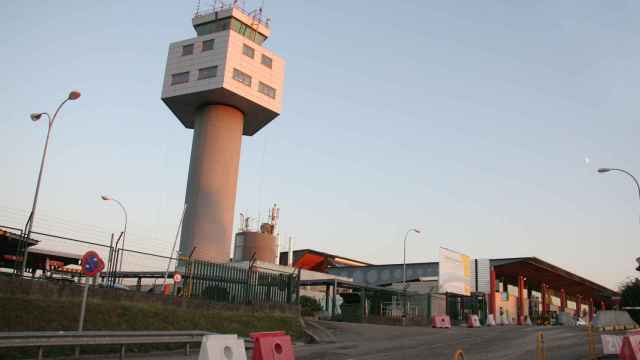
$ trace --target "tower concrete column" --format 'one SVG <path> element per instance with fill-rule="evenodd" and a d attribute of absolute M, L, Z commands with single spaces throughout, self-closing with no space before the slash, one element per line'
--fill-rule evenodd
<path fill-rule="evenodd" d="M 207 261 L 228 262 L 230 258 L 230 247 L 233 231 L 233 217 L 235 206 L 237 182 L 244 116 L 242 112 L 233 107 L 222 105 L 209 105 L 199 109 L 195 119 L 193 141 L 185 201 L 187 205 L 182 230 L 180 249 L 182 256 L 189 255 L 194 248 L 193 258 Z"/>

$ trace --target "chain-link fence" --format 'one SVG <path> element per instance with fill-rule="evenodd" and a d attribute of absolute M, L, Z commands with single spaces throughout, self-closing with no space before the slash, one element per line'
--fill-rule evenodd
<path fill-rule="evenodd" d="M 80 262 L 81 255 L 90 250 L 94 251 L 105 260 L 105 269 L 96 281 L 104 286 L 124 288 L 141 291 L 172 293 L 176 296 L 205 298 L 213 302 L 241 304 L 288 304 L 296 302 L 297 273 L 285 273 L 260 268 L 250 263 L 212 263 L 190 259 L 184 256 L 179 259 L 160 254 L 122 247 L 124 233 L 119 235 L 111 234 L 108 242 L 103 243 L 42 232 L 32 231 L 32 239 L 37 240 L 38 244 L 29 247 L 24 275 L 34 278 L 56 280 L 78 281 L 82 278 Z M 24 251 L 22 230 L 16 227 L 0 225 L 4 235 L 10 234 L 17 247 L 5 249 L 0 267 L 6 272 L 20 273 L 23 267 Z M 174 273 L 180 273 L 183 277 L 181 281 L 174 284 L 173 277 Z"/>

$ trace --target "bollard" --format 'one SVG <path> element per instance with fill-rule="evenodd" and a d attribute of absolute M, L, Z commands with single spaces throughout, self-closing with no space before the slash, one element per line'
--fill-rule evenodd
<path fill-rule="evenodd" d="M 455 352 L 453 356 L 453 360 L 464 360 L 464 354 L 462 350 L 460 349 Z"/>
<path fill-rule="evenodd" d="M 544 348 L 544 337 L 542 332 L 539 332 L 537 336 L 536 351 L 536 360 L 547 360 L 546 354 Z"/>
<path fill-rule="evenodd" d="M 598 357 L 596 353 L 596 347 L 595 340 L 591 323 L 587 328 L 588 351 L 588 359 L 591 360 L 597 360 Z"/>

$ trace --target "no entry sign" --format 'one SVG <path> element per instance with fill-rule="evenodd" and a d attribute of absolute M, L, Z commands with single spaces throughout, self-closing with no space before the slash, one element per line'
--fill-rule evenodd
<path fill-rule="evenodd" d="M 173 276 L 173 281 L 176 283 L 178 283 L 182 281 L 182 275 L 179 273 L 175 273 Z"/>
<path fill-rule="evenodd" d="M 83 256 L 81 260 L 82 273 L 86 276 L 91 277 L 95 276 L 103 270 L 105 266 L 105 263 L 95 251 L 87 251 Z"/>

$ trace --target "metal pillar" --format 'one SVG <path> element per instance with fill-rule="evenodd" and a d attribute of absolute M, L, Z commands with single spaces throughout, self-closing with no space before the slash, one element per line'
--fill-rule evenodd
<path fill-rule="evenodd" d="M 336 315 L 336 306 L 337 298 L 336 300 L 337 292 L 337 280 L 334 280 L 334 283 L 332 291 L 332 308 L 331 313 L 332 315 L 332 319 L 334 319 Z"/>
<path fill-rule="evenodd" d="M 325 309 L 328 313 L 329 312 L 330 300 L 331 295 L 330 292 L 330 285 L 326 285 L 325 290 Z"/>
<path fill-rule="evenodd" d="M 366 291 L 363 287 L 361 290 L 360 298 L 361 297 L 362 316 L 362 322 L 365 322 L 367 317 L 367 311 L 366 306 L 367 308 L 366 295 Z"/>

